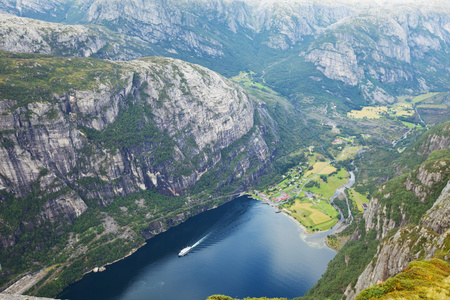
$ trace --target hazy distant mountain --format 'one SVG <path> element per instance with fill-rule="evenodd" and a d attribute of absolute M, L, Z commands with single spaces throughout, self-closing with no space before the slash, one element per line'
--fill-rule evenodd
<path fill-rule="evenodd" d="M 252 70 L 273 88 L 294 100 L 307 96 L 316 97 L 318 102 L 337 97 L 349 105 L 370 102 L 391 103 L 398 94 L 411 94 L 429 90 L 446 90 L 450 82 L 449 72 L 450 8 L 448 1 L 330 1 L 194 1 L 188 0 L 128 1 L 103 0 L 99 1 L 30 1 L 24 2 L 2 1 L 0 9 L 21 16 L 32 17 L 54 22 L 102 26 L 89 28 L 113 49 L 121 45 L 120 51 L 87 51 L 83 55 L 91 53 L 99 57 L 125 60 L 148 55 L 159 55 L 175 57 L 201 64 L 228 76 L 237 74 L 241 70 Z M 23 42 L 29 42 L 24 33 Z M 3 50 L 11 50 L 4 45 Z"/>

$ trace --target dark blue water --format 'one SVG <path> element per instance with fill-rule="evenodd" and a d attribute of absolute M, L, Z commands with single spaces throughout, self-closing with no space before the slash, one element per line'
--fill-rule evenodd
<path fill-rule="evenodd" d="M 90 273 L 81 280 L 67 288 L 59 297 L 69 299 L 119 299 L 123 300 L 140 299 L 156 299 L 169 300 L 173 299 L 194 300 L 205 299 L 212 294 L 223 294 L 237 298 L 252 297 L 285 297 L 290 298 L 304 295 L 308 289 L 312 287 L 326 269 L 327 263 L 334 257 L 335 252 L 325 247 L 312 247 L 301 239 L 302 231 L 295 222 L 283 214 L 275 213 L 274 208 L 252 199 L 241 197 L 216 209 L 201 214 L 174 228 L 149 240 L 147 244 L 131 256 L 110 266 L 103 273 Z M 185 246 L 192 245 L 202 239 L 201 243 L 185 256 L 180 258 L 177 255 Z"/>

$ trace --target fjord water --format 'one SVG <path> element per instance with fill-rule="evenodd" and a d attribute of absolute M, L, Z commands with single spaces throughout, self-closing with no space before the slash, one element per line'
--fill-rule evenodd
<path fill-rule="evenodd" d="M 91 273 L 69 287 L 58 297 L 65 299 L 118 299 L 122 300 L 141 299 L 158 299 L 169 300 L 173 299 L 196 300 L 205 299 L 212 294 L 223 294 L 239 298 L 250 297 L 285 297 L 290 298 L 304 295 L 314 284 L 325 270 L 328 262 L 334 257 L 335 252 L 323 246 L 311 246 L 302 240 L 303 231 L 294 221 L 284 214 L 276 213 L 274 208 L 247 197 L 240 197 L 218 208 L 201 214 L 176 227 L 149 240 L 147 244 L 131 256 L 110 266 L 103 273 Z M 193 245 L 200 241 L 185 257 L 178 257 L 179 251 L 185 247 Z"/>

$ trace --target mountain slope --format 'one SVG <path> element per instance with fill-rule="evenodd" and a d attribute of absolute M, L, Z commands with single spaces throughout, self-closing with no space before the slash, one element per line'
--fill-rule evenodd
<path fill-rule="evenodd" d="M 411 261 L 436 257 L 448 261 L 449 246 L 448 241 L 450 232 L 448 216 L 448 210 L 450 191 L 450 152 L 446 145 L 449 131 L 449 123 L 445 123 L 429 130 L 411 149 L 421 149 L 422 156 L 417 165 L 409 172 L 384 183 L 379 188 L 377 192 L 373 194 L 368 208 L 358 223 L 346 229 L 347 235 L 351 236 L 350 240 L 339 252 L 330 264 L 326 272 L 316 285 L 307 293 L 306 298 L 323 298 L 340 299 L 344 294 L 347 299 L 353 299 L 363 290 L 379 282 L 383 282 L 405 269 Z"/>
<path fill-rule="evenodd" d="M 241 88 L 212 71 L 199 66 L 168 58 L 150 58 L 127 62 L 112 62 L 82 58 L 56 58 L 47 56 L 1 52 L 0 82 L 1 100 L 0 129 L 0 244 L 2 272 L 2 285 L 23 271 L 31 271 L 57 263 L 60 281 L 53 283 L 45 292 L 52 295 L 95 265 L 101 265 L 121 257 L 147 239 L 193 215 L 224 202 L 258 181 L 259 177 L 273 170 L 272 155 L 278 142 L 277 128 L 264 103 L 248 94 Z M 93 260 L 82 260 L 79 255 L 89 255 Z M 72 265 L 68 270 L 62 267 Z"/>
<path fill-rule="evenodd" d="M 60 56 L 67 56 L 90 57 L 119 60 L 129 60 L 152 55 L 158 54 L 158 50 L 154 50 L 152 46 L 132 37 L 112 32 L 101 26 L 67 25 L 53 23 L 14 16 L 9 14 L 0 12 L 0 49 L 15 52 L 48 54 Z"/>
<path fill-rule="evenodd" d="M 370 299 L 373 297 L 384 299 L 433 299 L 446 299 L 450 297 L 450 265 L 442 260 L 432 259 L 431 261 L 421 262 L 411 262 L 406 269 L 399 274 L 383 283 L 377 285 L 365 290 L 358 295 L 357 300 Z"/>
<path fill-rule="evenodd" d="M 314 106 L 332 101 L 343 103 L 345 107 L 357 107 L 362 104 L 393 103 L 399 95 L 413 95 L 430 90 L 447 91 L 450 80 L 448 66 L 450 10 L 445 2 L 435 1 L 424 6 L 422 1 L 398 1 L 390 5 L 375 3 L 355 6 L 353 1 L 340 1 L 332 4 L 327 1 L 314 2 L 303 0 L 280 3 L 276 1 L 219 1 L 207 0 L 199 1 L 183 0 L 173 4 L 172 0 L 119 2 L 112 0 L 82 2 L 76 1 L 52 1 L 40 6 L 41 0 L 35 0 L 13 5 L 13 1 L 4 0 L 0 7 L 4 11 L 22 16 L 37 17 L 43 20 L 89 25 L 90 32 L 94 32 L 99 43 L 107 43 L 107 48 L 91 52 L 101 58 L 130 59 L 143 55 L 160 55 L 174 57 L 200 64 L 228 76 L 236 75 L 240 70 L 251 70 L 257 73 L 259 80 L 268 84 L 274 89 L 303 107 L 310 107 L 303 101 L 314 99 Z M 16 27 L 14 36 L 22 36 L 21 31 Z M 28 43 L 32 38 L 25 38 L 18 43 Z M 5 45 L 3 50 L 10 50 L 11 46 Z"/>

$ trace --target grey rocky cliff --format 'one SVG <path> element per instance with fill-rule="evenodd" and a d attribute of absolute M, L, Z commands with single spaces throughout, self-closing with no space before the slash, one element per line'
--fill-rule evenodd
<path fill-rule="evenodd" d="M 450 81 L 448 55 L 450 39 L 450 12 L 447 3 L 418 1 L 397 1 L 393 4 L 369 3 L 354 6 L 354 1 L 313 1 L 301 0 L 285 2 L 271 1 L 186 0 L 173 2 L 175 0 L 153 1 L 117 1 L 113 0 L 91 1 L 51 1 L 44 3 L 40 0 L 33 0 L 17 3 L 7 0 L 0 2 L 0 10 L 19 15 L 86 26 L 89 33 L 69 34 L 75 40 L 79 39 L 83 46 L 75 45 L 80 51 L 73 51 L 70 55 L 86 55 L 117 60 L 131 60 L 142 56 L 157 55 L 175 57 L 204 65 L 231 76 L 246 68 L 262 72 L 268 82 L 279 79 L 279 72 L 269 58 L 275 52 L 282 69 L 297 65 L 311 70 L 315 81 L 323 81 L 316 89 L 346 98 L 349 91 L 358 92 L 358 100 L 372 104 L 377 103 L 388 104 L 397 101 L 395 96 L 416 94 L 435 89 L 445 89 Z M 52 53 L 65 56 L 67 40 L 53 46 L 44 32 L 34 29 L 25 33 L 17 28 L 11 33 L 17 45 L 8 47 L 40 51 L 40 44 L 29 45 L 41 40 L 55 48 Z M 344 83 L 345 93 L 334 85 Z M 254 53 L 255 57 L 241 53 Z M 41 51 L 50 51 L 45 46 Z"/>
<path fill-rule="evenodd" d="M 430 154 L 431 149 L 437 149 L 442 153 L 448 149 L 439 150 L 441 146 L 446 145 L 448 129 L 448 124 L 443 124 L 424 137 L 413 149 L 422 151 L 425 157 L 430 156 L 427 160 L 410 172 L 382 185 L 371 201 L 367 210 L 364 214 L 365 232 L 375 230 L 377 239 L 381 242 L 371 263 L 367 265 L 354 286 L 348 285 L 345 292 L 347 299 L 354 299 L 359 292 L 373 285 L 384 281 L 402 271 L 411 261 L 421 259 L 430 259 L 437 256 L 448 261 L 448 240 L 450 236 L 450 217 L 449 213 L 450 203 L 450 185 L 449 176 L 450 172 L 449 157 L 444 155 L 436 155 Z M 435 141 L 430 145 L 429 140 Z"/>
<path fill-rule="evenodd" d="M 302 42 L 306 36 L 312 36 L 318 29 L 322 29 L 331 24 L 354 13 L 352 9 L 344 3 L 330 6 L 326 1 L 322 3 L 311 3 L 307 1 L 295 1 L 281 5 L 275 1 L 220 1 L 214 0 L 194 1 L 190 0 L 176 1 L 144 1 L 90 1 L 86 3 L 81 1 L 50 1 L 41 6 L 41 0 L 35 0 L 16 4 L 11 1 L 5 0 L 0 5 L 0 9 L 19 16 L 37 17 L 42 20 L 75 23 L 88 23 L 104 25 L 112 30 L 128 36 L 133 36 L 151 44 L 167 44 L 159 50 L 160 54 L 173 55 L 187 51 L 196 56 L 202 57 L 219 58 L 224 56 L 233 51 L 233 46 L 227 45 L 222 36 L 229 36 L 233 39 L 244 39 L 250 43 L 257 35 L 270 33 L 262 38 L 262 44 L 274 49 L 286 50 Z M 250 35 L 240 33 L 243 31 L 250 32 Z"/>
<path fill-rule="evenodd" d="M 10 51 L 14 52 L 48 54 L 62 56 L 94 57 L 118 60 L 129 60 L 139 58 L 150 54 L 154 54 L 152 47 L 133 37 L 110 32 L 105 28 L 98 26 L 72 25 L 66 25 L 36 20 L 28 18 L 14 16 L 0 11 L 0 50 Z"/>
<path fill-rule="evenodd" d="M 379 246 L 373 261 L 368 265 L 359 277 L 355 287 L 349 285 L 345 292 L 347 299 L 354 299 L 359 292 L 377 283 L 386 281 L 386 279 L 399 273 L 405 269 L 411 261 L 421 259 L 430 259 L 440 252 L 444 259 L 448 261 L 450 258 L 448 254 L 449 249 L 446 243 L 450 237 L 450 217 L 449 213 L 450 205 L 450 182 L 448 182 L 433 206 L 426 213 L 418 226 L 409 226 L 400 228 L 393 236 L 383 241 Z"/>
<path fill-rule="evenodd" d="M 175 196 L 182 194 L 200 180 L 204 173 L 214 169 L 219 175 L 224 163 L 232 172 L 219 185 L 226 186 L 235 180 L 243 180 L 242 189 L 256 180 L 257 175 L 263 174 L 270 165 L 271 153 L 263 135 L 273 122 L 264 107 L 257 99 L 251 98 L 240 88 L 221 76 L 205 68 L 173 59 L 153 58 L 121 63 L 108 63 L 115 71 L 115 76 L 98 77 L 89 88 L 78 88 L 21 106 L 16 100 L 4 99 L 0 102 L 0 129 L 3 145 L 0 149 L 0 189 L 21 198 L 35 191 L 45 191 L 45 201 L 39 214 L 39 222 L 71 222 L 87 210 L 86 201 L 94 201 L 103 206 L 111 204 L 116 196 L 126 196 L 144 190 L 157 190 L 161 193 Z M 132 135 L 117 145 L 108 145 L 108 140 L 98 140 L 88 134 L 100 134 L 117 123 L 124 122 L 122 118 L 129 111 L 137 112 L 136 118 L 142 118 L 138 125 L 151 131 L 147 138 L 134 142 Z M 222 157 L 222 150 L 241 139 L 245 139 L 244 146 L 234 149 L 230 156 Z M 3 248 L 13 245 L 16 237 L 12 235 L 0 237 Z M 267 125 L 254 125 L 254 115 L 259 112 L 267 121 Z M 225 160 L 239 156 L 238 164 L 230 165 Z"/>
<path fill-rule="evenodd" d="M 8 51 L 49 54 L 56 54 L 56 49 L 60 49 L 58 54 L 67 55 L 80 52 L 80 56 L 88 57 L 97 52 L 106 45 L 106 42 L 93 32 L 87 28 L 81 25 L 68 25 L 66 26 L 59 24 L 18 17 L 0 12 L 0 49 Z"/>
<path fill-rule="evenodd" d="M 450 136 L 440 133 L 442 132 L 446 132 L 450 131 L 450 123 L 446 122 L 448 123 L 443 124 L 441 129 L 440 132 L 433 133 L 429 135 L 421 146 L 421 147 L 417 149 L 418 154 L 423 155 L 425 156 L 430 154 L 432 152 L 437 150 L 450 148 Z"/>
<path fill-rule="evenodd" d="M 314 63 L 318 69 L 327 77 L 352 86 L 360 85 L 366 99 L 370 102 L 392 103 L 396 100 L 385 91 L 382 84 L 391 84 L 402 82 L 415 82 L 418 87 L 411 87 L 419 91 L 425 91 L 434 85 L 434 80 L 429 77 L 428 71 L 432 67 L 435 73 L 448 73 L 448 67 L 438 63 L 430 54 L 437 52 L 447 52 L 446 47 L 450 41 L 450 32 L 447 27 L 450 22 L 448 7 L 442 6 L 435 7 L 431 6 L 419 9 L 413 5 L 395 9 L 372 9 L 341 20 L 329 26 L 310 46 L 308 51 L 303 53 L 305 60 Z M 420 61 L 426 61 L 428 66 L 424 68 L 418 67 Z M 381 84 L 374 85 L 374 80 Z"/>
<path fill-rule="evenodd" d="M 439 234 L 443 234 L 450 226 L 450 184 L 447 184 L 438 200 L 434 203 L 433 207 L 427 211 L 427 212 L 421 220 L 421 225 L 428 228 L 433 231 Z"/>
<path fill-rule="evenodd" d="M 375 229 L 377 233 L 377 239 L 381 240 L 388 235 L 389 231 L 395 228 L 404 226 L 408 221 L 408 215 L 404 210 L 403 205 L 408 205 L 407 201 L 403 203 L 398 207 L 399 213 L 395 220 L 392 218 L 393 212 L 397 207 L 388 208 L 386 204 L 391 199 L 399 196 L 392 192 L 384 192 L 387 184 L 383 184 L 378 191 L 381 195 L 381 198 L 374 198 L 370 201 L 368 209 L 364 212 L 365 228 L 366 232 Z M 435 189 L 447 178 L 450 171 L 450 167 L 447 160 L 439 160 L 428 163 L 424 163 L 409 174 L 401 184 L 404 190 L 412 192 L 417 199 L 422 202 L 427 202 L 428 197 L 435 192 Z"/>

